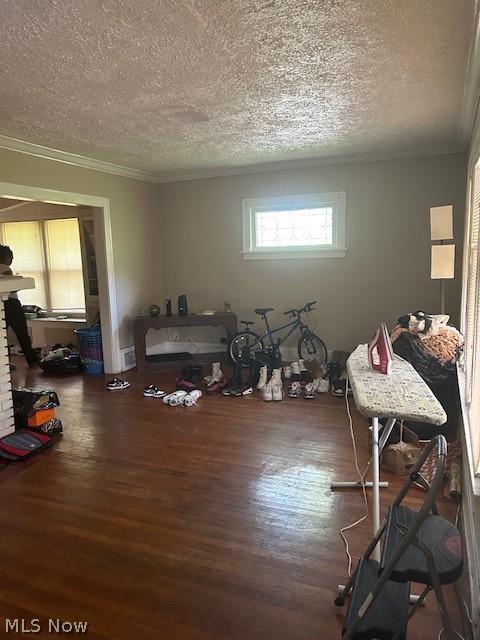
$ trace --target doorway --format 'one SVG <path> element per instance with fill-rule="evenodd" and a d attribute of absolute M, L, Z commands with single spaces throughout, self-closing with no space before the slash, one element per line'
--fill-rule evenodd
<path fill-rule="evenodd" d="M 104 366 L 106 373 L 118 373 L 121 369 L 121 358 L 118 333 L 118 319 L 114 271 L 109 199 L 107 198 L 39 188 L 31 186 L 0 182 L 0 197 L 15 200 L 31 201 L 64 206 L 74 205 L 91 208 L 93 223 L 93 232 L 98 288 L 99 309 L 101 320 Z"/>

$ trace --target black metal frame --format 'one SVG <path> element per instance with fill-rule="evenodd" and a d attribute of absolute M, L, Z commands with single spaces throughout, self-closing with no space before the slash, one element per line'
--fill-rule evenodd
<path fill-rule="evenodd" d="M 420 484 L 427 492 L 425 500 L 412 525 L 402 531 L 404 537 L 390 560 L 379 576 L 373 588 L 358 611 L 354 620 L 350 625 L 343 636 L 343 640 L 351 640 L 355 631 L 388 580 L 402 556 L 410 545 L 414 545 L 424 554 L 432 581 L 432 585 L 427 585 L 409 612 L 409 619 L 425 599 L 429 591 L 433 589 L 435 593 L 441 617 L 447 640 L 456 640 L 458 636 L 452 627 L 432 553 L 417 537 L 417 533 L 425 519 L 430 513 L 438 515 L 438 511 L 435 500 L 442 486 L 445 468 L 447 452 L 447 442 L 443 435 L 438 435 L 429 442 L 413 467 L 392 506 L 397 506 L 401 504 L 413 483 Z M 420 474 L 420 470 L 435 447 L 437 447 L 438 459 L 436 473 L 430 485 Z M 363 557 L 368 559 L 384 534 L 387 522 L 385 518 L 367 548 Z M 351 591 L 354 585 L 355 575 L 354 573 L 340 592 L 335 603 L 343 606 L 345 598 Z"/>

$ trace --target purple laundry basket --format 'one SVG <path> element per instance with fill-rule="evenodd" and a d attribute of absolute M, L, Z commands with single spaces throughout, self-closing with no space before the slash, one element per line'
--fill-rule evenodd
<path fill-rule="evenodd" d="M 85 373 L 93 375 L 103 373 L 103 362 L 102 339 L 100 326 L 76 329 L 75 333 L 78 339 L 79 352 Z"/>

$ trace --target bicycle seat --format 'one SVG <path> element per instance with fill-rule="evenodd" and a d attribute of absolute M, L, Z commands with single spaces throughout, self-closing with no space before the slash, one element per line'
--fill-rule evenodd
<path fill-rule="evenodd" d="M 247 327 L 245 328 L 248 328 L 250 324 L 251 325 L 255 323 L 251 321 L 245 321 L 241 320 L 243 321 L 239 321 Z"/>
<path fill-rule="evenodd" d="M 255 313 L 259 315 L 264 316 L 271 311 L 275 310 L 272 308 L 256 308 L 258 309 L 254 309 Z"/>

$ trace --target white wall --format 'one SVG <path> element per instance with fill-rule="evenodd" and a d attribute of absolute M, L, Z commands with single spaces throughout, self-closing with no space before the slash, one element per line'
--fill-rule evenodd
<path fill-rule="evenodd" d="M 159 270 L 160 220 L 156 214 L 158 209 L 158 189 L 157 185 L 65 164 L 8 150 L 0 149 L 0 173 L 2 181 L 35 187 L 108 198 L 110 203 L 115 281 L 117 297 L 120 348 L 133 345 L 132 321 L 142 307 L 148 306 L 151 302 L 163 299 L 162 276 Z"/>
<path fill-rule="evenodd" d="M 179 182 L 159 186 L 162 241 L 159 268 L 164 276 L 165 295 L 174 299 L 181 293 L 187 293 L 191 310 L 223 309 L 224 300 L 230 302 L 241 319 L 256 319 L 252 309 L 257 306 L 273 306 L 278 312 L 273 320 L 282 321 L 281 311 L 318 299 L 316 332 L 325 339 L 329 349 L 350 349 L 369 338 L 380 321 L 392 324 L 400 314 L 419 308 L 432 312 L 439 312 L 439 282 L 430 280 L 429 206 L 454 203 L 457 247 L 457 279 L 447 285 L 447 309 L 456 321 L 458 316 L 465 177 L 465 157 L 462 153 L 430 157 L 332 166 Z M 347 191 L 347 258 L 245 261 L 241 257 L 241 200 L 245 198 L 319 192 L 324 191 Z"/>

